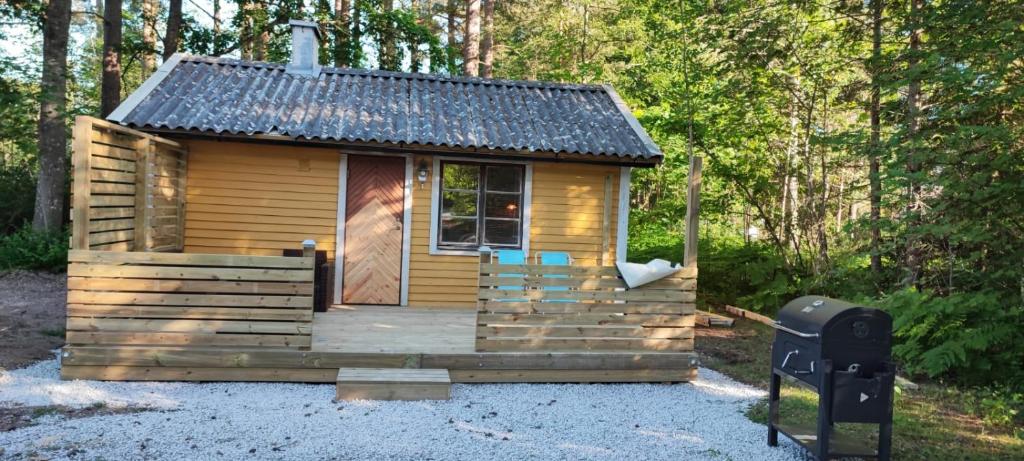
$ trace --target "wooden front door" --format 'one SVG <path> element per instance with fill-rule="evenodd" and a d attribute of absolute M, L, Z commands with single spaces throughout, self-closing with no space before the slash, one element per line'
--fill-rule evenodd
<path fill-rule="evenodd" d="M 348 156 L 348 166 L 343 284 L 342 302 L 346 304 L 373 304 L 396 305 L 400 303 L 403 239 L 405 160 L 401 157 L 352 156 Z"/>

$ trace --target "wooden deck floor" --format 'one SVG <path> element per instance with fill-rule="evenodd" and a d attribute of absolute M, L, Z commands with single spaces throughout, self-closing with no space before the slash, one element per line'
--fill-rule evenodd
<path fill-rule="evenodd" d="M 62 377 L 69 379 L 188 381 L 259 381 L 334 382 L 339 368 L 429 368 L 449 370 L 452 382 L 645 382 L 688 381 L 696 374 L 696 355 L 691 352 L 618 352 L 600 351 L 550 352 L 545 350 L 510 352 L 475 352 L 476 311 L 465 309 L 419 309 L 367 306 L 335 309 L 314 315 L 311 349 L 136 345 L 130 346 L 67 346 L 62 355 Z"/>
<path fill-rule="evenodd" d="M 377 306 L 345 307 L 338 306 L 327 312 L 314 314 L 312 351 L 331 352 L 371 353 L 474 354 L 475 322 L 475 311 L 468 309 L 417 309 Z"/>

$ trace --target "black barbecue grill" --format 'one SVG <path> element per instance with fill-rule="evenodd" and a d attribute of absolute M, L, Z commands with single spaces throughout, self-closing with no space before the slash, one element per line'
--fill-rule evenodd
<path fill-rule="evenodd" d="M 776 332 L 772 348 L 772 371 L 770 385 L 769 445 L 776 446 L 780 431 L 811 452 L 820 460 L 845 457 L 864 457 L 888 460 L 890 455 L 892 418 L 892 401 L 895 370 L 891 358 L 891 317 L 882 311 L 843 301 L 816 296 L 805 296 L 792 301 L 782 308 L 774 325 Z M 782 376 L 788 376 L 817 392 L 819 396 L 817 427 L 800 427 L 779 422 L 780 388 Z M 835 423 L 866 423 L 879 425 L 878 447 L 872 447 L 869 441 L 854 440 L 835 430 Z"/>

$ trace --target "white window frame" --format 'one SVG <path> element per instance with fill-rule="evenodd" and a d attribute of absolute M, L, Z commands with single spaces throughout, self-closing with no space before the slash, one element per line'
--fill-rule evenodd
<path fill-rule="evenodd" d="M 438 239 L 441 186 L 440 181 L 441 176 L 440 171 L 442 161 L 485 164 L 511 164 L 524 165 L 524 179 L 522 195 L 522 212 L 521 247 L 524 254 L 529 254 L 530 231 L 531 227 L 532 191 L 533 162 L 529 161 L 497 160 L 444 156 L 433 156 L 431 187 L 431 203 L 429 249 L 429 255 L 479 256 L 479 250 L 448 249 L 440 248 Z"/>

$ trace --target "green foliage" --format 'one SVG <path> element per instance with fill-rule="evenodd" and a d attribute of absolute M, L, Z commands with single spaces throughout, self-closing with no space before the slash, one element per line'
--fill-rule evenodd
<path fill-rule="evenodd" d="M 1024 439 L 1024 391 L 999 388 L 981 388 L 970 394 L 969 398 L 964 399 L 964 404 L 970 408 L 984 420 L 986 424 L 997 427 L 1014 429 L 1016 437 Z"/>
<path fill-rule="evenodd" d="M 1020 332 L 1024 330 L 1024 305 L 1020 297 L 1008 298 L 1002 293 L 992 290 L 938 296 L 933 293 L 908 289 L 896 292 L 880 300 L 880 305 L 893 315 L 898 344 L 894 347 L 894 353 L 909 372 L 926 374 L 932 377 L 951 375 L 961 382 L 974 385 L 998 382 L 1020 384 L 1024 378 L 1024 342 L 1020 342 Z"/>
<path fill-rule="evenodd" d="M 33 270 L 44 270 L 57 272 L 66 270 L 69 236 L 68 232 L 37 232 L 27 225 L 11 234 L 0 237 L 0 271 L 4 271 L 16 269 Z"/>
<path fill-rule="evenodd" d="M 740 305 L 753 310 L 772 313 L 794 295 L 794 288 L 786 272 L 782 270 L 780 261 L 769 246 L 757 241 L 745 243 L 742 238 L 727 233 L 727 229 L 718 227 L 707 231 L 702 231 L 698 252 L 700 275 L 698 286 L 699 298 L 703 303 Z M 664 228 L 640 214 L 631 216 L 631 222 L 628 257 L 631 262 L 644 263 L 655 258 L 678 262 L 683 258 L 683 239 L 681 230 Z"/>
<path fill-rule="evenodd" d="M 31 221 L 33 215 L 35 191 L 35 176 L 31 168 L 25 165 L 12 165 L 5 168 L 0 168 L 0 203 L 4 204 L 0 209 L 0 236 L 13 232 L 24 224 Z"/>

